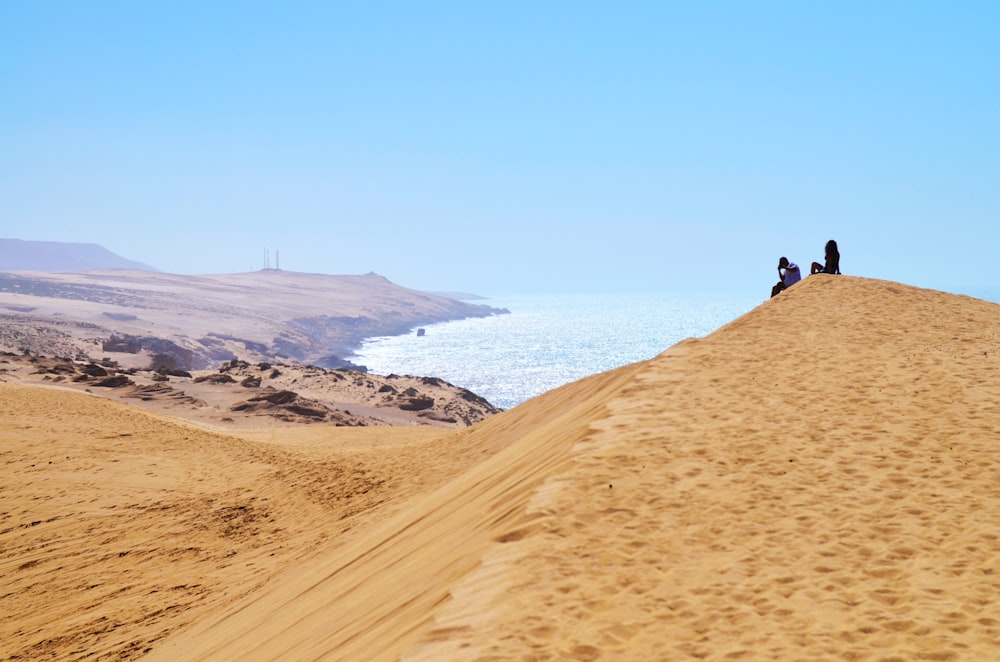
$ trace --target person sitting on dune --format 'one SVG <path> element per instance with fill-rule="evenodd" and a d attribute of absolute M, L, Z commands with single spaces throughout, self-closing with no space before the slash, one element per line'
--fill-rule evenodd
<path fill-rule="evenodd" d="M 801 279 L 801 275 L 799 267 L 794 263 L 790 262 L 787 257 L 782 256 L 779 260 L 778 267 L 779 281 L 772 289 L 772 297 L 784 290 Z"/>
<path fill-rule="evenodd" d="M 836 242 L 831 239 L 825 244 L 825 265 L 814 261 L 811 266 L 811 275 L 819 273 L 836 274 L 840 274 L 839 262 L 840 258 L 839 250 Z"/>

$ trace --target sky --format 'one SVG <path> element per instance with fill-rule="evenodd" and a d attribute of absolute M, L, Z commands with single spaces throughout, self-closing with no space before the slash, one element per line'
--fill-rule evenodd
<path fill-rule="evenodd" d="M 585 293 L 770 294 L 782 254 L 808 270 L 828 239 L 838 240 L 842 272 L 973 295 L 1000 288 L 1000 3 L 992 1 L 736 2 L 433 2 L 71 2 L 0 0 L 0 238 L 97 243 L 124 257 L 180 274 L 232 273 L 263 268 L 334 274 L 378 273 L 407 288 L 484 294 Z"/>

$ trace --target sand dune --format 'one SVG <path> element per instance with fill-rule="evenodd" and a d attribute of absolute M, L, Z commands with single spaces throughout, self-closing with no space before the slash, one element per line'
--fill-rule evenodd
<path fill-rule="evenodd" d="M 464 431 L 310 430 L 287 437 L 270 429 L 256 438 L 213 435 L 113 403 L 0 386 L 4 480 L 0 545 L 3 550 L 0 649 L 9 656 L 124 657 L 150 650 L 152 659 L 633 659 L 993 660 L 1000 645 L 1000 306 L 972 299 L 861 278 L 814 276 L 705 338 L 683 342 L 653 359 L 565 386 Z"/>

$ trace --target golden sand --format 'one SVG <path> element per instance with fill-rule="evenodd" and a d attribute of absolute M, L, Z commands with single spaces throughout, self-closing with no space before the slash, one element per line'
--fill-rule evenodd
<path fill-rule="evenodd" d="M 151 659 L 406 659 L 993 660 L 1000 643 L 1000 306 L 869 278 L 813 276 L 704 339 L 684 341 L 658 357 L 565 386 L 465 431 L 312 429 L 228 437 L 83 394 L 0 385 L 0 551 L 0 651 L 4 656 L 115 659 L 150 652 Z"/>

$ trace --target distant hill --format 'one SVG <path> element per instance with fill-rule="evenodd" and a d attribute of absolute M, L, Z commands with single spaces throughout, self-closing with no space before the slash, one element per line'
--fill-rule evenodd
<path fill-rule="evenodd" d="M 99 269 L 131 269 L 158 273 L 159 270 L 146 264 L 126 259 L 96 244 L 90 243 L 72 243 L 7 239 L 0 238 L 0 271 L 72 272 Z"/>
<path fill-rule="evenodd" d="M 130 354 L 141 349 L 174 356 L 180 369 L 205 369 L 237 357 L 255 363 L 293 362 L 332 370 L 349 364 L 347 358 L 368 338 L 410 333 L 414 328 L 445 321 L 504 314 L 507 310 L 440 297 L 402 287 L 378 275 L 340 276 L 268 270 L 247 273 L 191 276 L 134 270 L 108 269 L 70 272 L 0 273 L 0 350 L 51 356 L 68 356 L 111 351 Z M 120 336 L 122 342 L 108 342 L 112 335 Z"/>

